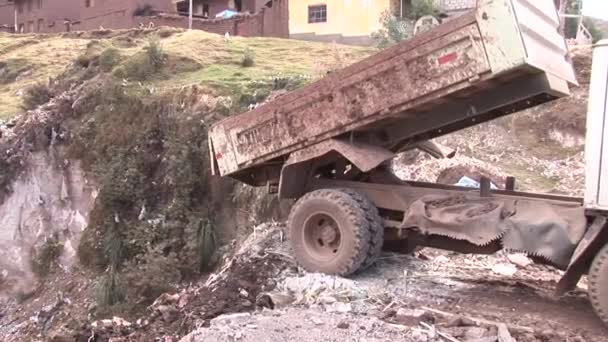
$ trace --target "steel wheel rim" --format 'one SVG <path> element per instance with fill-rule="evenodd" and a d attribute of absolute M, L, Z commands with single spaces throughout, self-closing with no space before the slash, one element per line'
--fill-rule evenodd
<path fill-rule="evenodd" d="M 317 213 L 309 217 L 304 224 L 303 235 L 304 247 L 309 255 L 311 255 L 314 259 L 322 261 L 329 261 L 338 255 L 342 242 L 342 238 L 339 226 L 336 220 L 330 215 L 326 213 Z"/>

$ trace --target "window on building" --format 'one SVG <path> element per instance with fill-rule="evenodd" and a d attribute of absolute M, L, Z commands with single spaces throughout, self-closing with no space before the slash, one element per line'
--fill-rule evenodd
<path fill-rule="evenodd" d="M 43 8 L 42 7 L 43 0 L 36 0 L 37 2 L 37 8 L 39 9 Z"/>
<path fill-rule="evenodd" d="M 242 1 L 240 0 L 234 0 L 235 4 L 235 8 L 237 12 L 242 12 Z"/>
<path fill-rule="evenodd" d="M 85 7 L 87 8 L 96 6 L 95 5 L 95 1 L 93 0 L 85 0 Z"/>
<path fill-rule="evenodd" d="M 315 5 L 313 6 L 309 6 L 308 9 L 308 22 L 311 23 L 320 23 L 327 22 L 327 6 L 325 5 Z"/>
<path fill-rule="evenodd" d="M 44 30 L 44 19 L 38 19 L 37 22 L 37 32 L 43 32 Z"/>
<path fill-rule="evenodd" d="M 206 3 L 204 4 L 203 5 L 203 17 L 208 18 L 210 14 L 209 15 L 210 9 L 210 5 Z"/>

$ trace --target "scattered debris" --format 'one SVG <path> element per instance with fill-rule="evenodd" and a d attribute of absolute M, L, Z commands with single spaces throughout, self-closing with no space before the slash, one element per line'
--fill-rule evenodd
<path fill-rule="evenodd" d="M 497 274 L 505 276 L 512 276 L 517 272 L 517 268 L 512 264 L 501 263 L 497 263 L 492 267 L 492 271 Z"/>
<path fill-rule="evenodd" d="M 517 253 L 515 254 L 508 254 L 507 257 L 510 262 L 520 267 L 521 268 L 525 268 L 533 263 L 533 261 L 524 254 L 522 253 Z"/>

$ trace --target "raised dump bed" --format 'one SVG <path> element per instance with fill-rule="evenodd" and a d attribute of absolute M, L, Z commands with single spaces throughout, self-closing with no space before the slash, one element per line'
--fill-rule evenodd
<path fill-rule="evenodd" d="M 576 83 L 565 41 L 558 31 L 559 19 L 552 0 L 481 0 L 476 10 L 394 46 L 298 90 L 294 91 L 256 109 L 221 121 L 212 127 L 209 138 L 214 161 L 213 172 L 233 177 L 253 185 L 277 184 L 283 166 L 295 164 L 325 156 L 326 164 L 335 161 L 325 155 L 332 151 L 336 151 L 365 172 L 393 153 L 428 139 L 564 96 L 569 94 L 568 83 Z M 286 188 L 280 194 L 291 198 L 299 193 Z M 368 159 L 362 155 L 383 155 L 358 163 L 356 159 Z"/>

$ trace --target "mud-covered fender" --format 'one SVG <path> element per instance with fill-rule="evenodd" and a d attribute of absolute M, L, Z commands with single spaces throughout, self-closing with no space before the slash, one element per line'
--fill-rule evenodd
<path fill-rule="evenodd" d="M 309 162 L 326 155 L 331 152 L 337 152 L 364 173 L 370 171 L 386 161 L 393 158 L 395 154 L 389 150 L 378 146 L 359 142 L 352 142 L 339 139 L 330 139 L 297 151 L 291 154 L 282 168 L 279 186 L 279 197 L 284 198 L 291 198 L 298 197 L 305 189 L 309 174 L 311 165 Z"/>
<path fill-rule="evenodd" d="M 596 216 L 572 255 L 570 263 L 564 274 L 557 285 L 556 292 L 557 295 L 562 295 L 567 292 L 573 290 L 582 276 L 587 272 L 594 257 L 597 253 L 608 241 L 608 233 L 607 218 L 603 216 Z"/>

